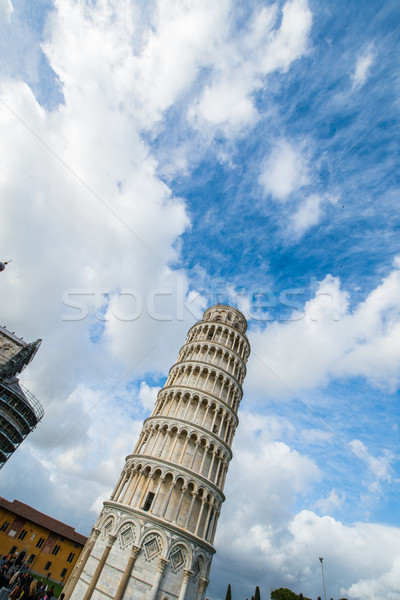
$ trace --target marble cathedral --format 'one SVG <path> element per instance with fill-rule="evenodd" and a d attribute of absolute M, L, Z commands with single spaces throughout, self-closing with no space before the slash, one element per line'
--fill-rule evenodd
<path fill-rule="evenodd" d="M 238 421 L 237 412 L 242 396 L 242 388 L 250 346 L 246 336 L 247 322 L 237 309 L 219 304 L 206 310 L 201 321 L 192 327 L 174 365 L 170 369 L 165 386 L 160 390 L 152 414 L 146 419 L 134 450 L 126 459 L 125 465 L 110 500 L 106 502 L 86 545 L 65 587 L 66 600 L 204 600 L 214 548 L 213 543 L 224 494 L 224 484 L 232 454 L 231 447 Z"/>

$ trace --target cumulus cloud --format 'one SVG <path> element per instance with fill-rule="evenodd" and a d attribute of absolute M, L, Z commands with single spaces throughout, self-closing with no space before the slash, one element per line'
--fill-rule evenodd
<path fill-rule="evenodd" d="M 264 86 L 266 76 L 275 71 L 286 71 L 292 63 L 307 52 L 309 35 L 312 21 L 312 15 L 305 0 L 293 0 L 285 3 L 280 14 L 276 4 L 261 8 L 249 23 L 247 30 L 236 34 L 235 42 L 228 36 L 231 32 L 227 26 L 219 28 L 217 40 L 211 45 L 209 50 L 213 65 L 212 81 L 206 85 L 202 93 L 189 109 L 188 116 L 193 125 L 202 130 L 221 128 L 226 135 L 236 134 L 244 128 L 253 125 L 258 116 L 252 97 L 255 92 Z"/>
<path fill-rule="evenodd" d="M 396 260 L 391 273 L 355 308 L 351 309 L 349 294 L 341 288 L 339 278 L 328 276 L 320 283 L 313 297 L 304 304 L 304 312 L 293 312 L 291 321 L 270 323 L 264 330 L 253 331 L 250 335 L 254 357 L 249 366 L 250 384 L 253 388 L 272 397 L 286 395 L 324 385 L 333 377 L 343 377 L 362 376 L 375 386 L 392 391 L 397 390 L 400 383 L 398 366 L 400 362 L 399 332 L 400 328 L 400 313 L 397 300 L 400 289 L 400 278 L 399 261 Z"/>
<path fill-rule="evenodd" d="M 373 582 L 372 590 L 388 577 L 392 567 L 393 556 L 400 556 L 398 528 L 357 522 L 348 524 L 329 516 L 329 511 L 342 509 L 345 498 L 343 491 L 331 489 L 328 495 L 314 504 L 314 510 L 293 511 L 295 497 L 309 492 L 311 487 L 320 485 L 323 473 L 313 459 L 295 451 L 286 444 L 278 441 L 280 437 L 290 438 L 292 425 L 285 421 L 253 414 L 242 410 L 240 427 L 235 438 L 234 455 L 227 480 L 226 494 L 227 500 L 221 515 L 216 543 L 218 552 L 223 554 L 215 560 L 232 564 L 230 579 L 237 593 L 246 594 L 246 582 L 253 584 L 255 580 L 264 588 L 288 587 L 298 593 L 302 592 L 311 597 L 321 596 L 321 568 L 317 557 L 324 556 L 327 596 L 339 597 L 340 592 L 353 600 L 363 600 L 364 577 Z M 359 574 L 361 584 L 354 584 L 354 572 Z M 377 547 L 382 549 L 378 557 L 375 552 Z"/>
<path fill-rule="evenodd" d="M 275 199 L 281 201 L 285 201 L 293 191 L 297 191 L 302 187 L 308 184 L 310 180 L 310 170 L 308 166 L 307 161 L 301 148 L 297 148 L 287 140 L 281 139 L 275 143 L 269 155 L 263 165 L 259 180 L 264 190 L 265 194 L 269 194 Z"/>
<path fill-rule="evenodd" d="M 388 600 L 399 600 L 400 594 L 398 587 L 398 584 L 400 576 L 400 556 L 397 556 L 394 560 L 390 570 L 380 576 L 375 578 L 367 577 L 354 584 L 348 589 L 343 591 L 343 593 L 349 595 L 350 599 L 374 600 L 378 600 L 383 597 L 388 598 Z"/>

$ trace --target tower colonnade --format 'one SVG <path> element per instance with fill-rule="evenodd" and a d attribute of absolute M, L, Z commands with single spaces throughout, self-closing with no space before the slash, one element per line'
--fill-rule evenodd
<path fill-rule="evenodd" d="M 175 364 L 171 367 L 164 387 L 160 390 L 152 413 L 146 420 L 132 453 L 127 458 L 123 469 L 109 500 L 104 506 L 81 557 L 65 587 L 66 600 L 103 600 L 110 598 L 117 600 L 204 600 L 214 548 L 213 543 L 222 504 L 225 499 L 223 491 L 232 454 L 231 447 L 238 423 L 237 413 L 243 393 L 242 388 L 250 346 L 246 336 L 247 321 L 237 309 L 219 304 L 206 310 L 201 321 L 191 328 Z"/>

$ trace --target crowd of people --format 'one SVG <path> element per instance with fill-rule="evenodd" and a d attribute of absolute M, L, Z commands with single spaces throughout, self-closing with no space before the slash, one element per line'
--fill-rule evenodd
<path fill-rule="evenodd" d="M 6 597 L 1 595 L 1 591 L 5 589 L 9 591 L 8 600 L 56 600 L 53 587 L 42 580 L 35 578 L 28 570 L 25 566 L 16 563 L 13 557 L 4 556 L 0 558 L 0 598 Z M 65 594 L 61 593 L 60 600 L 63 600 Z"/>

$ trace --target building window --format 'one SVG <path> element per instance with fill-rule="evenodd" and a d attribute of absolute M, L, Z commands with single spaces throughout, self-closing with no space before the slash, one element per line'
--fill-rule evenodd
<path fill-rule="evenodd" d="M 67 572 L 67 568 L 63 568 L 61 572 L 60 577 L 63 579 L 65 576 Z"/>
<path fill-rule="evenodd" d="M 45 541 L 45 538 L 41 537 L 40 538 L 36 545 L 37 548 L 42 548 L 43 545 Z"/>
<path fill-rule="evenodd" d="M 18 539 L 23 540 L 25 537 L 27 533 L 27 530 L 23 529 L 18 536 Z"/>
<path fill-rule="evenodd" d="M 50 561 L 48 561 L 45 566 L 44 569 L 46 571 L 48 571 L 50 568 L 52 564 Z"/>
<path fill-rule="evenodd" d="M 79 546 L 76 542 L 74 545 L 74 548 L 78 548 Z"/>
<path fill-rule="evenodd" d="M 59 541 L 62 542 L 64 541 L 64 537 L 61 537 L 60 535 Z"/>
<path fill-rule="evenodd" d="M 70 553 L 67 559 L 67 562 L 71 563 L 73 560 L 75 556 L 75 554 L 74 553 Z"/>
<path fill-rule="evenodd" d="M 32 563 L 34 561 L 35 557 L 35 555 L 33 554 L 31 554 L 28 560 L 28 563 Z"/>
<path fill-rule="evenodd" d="M 10 551 L 11 556 L 12 555 L 16 552 L 17 548 L 17 546 L 13 546 Z"/>
<path fill-rule="evenodd" d="M 5 532 L 9 526 L 10 524 L 9 522 L 5 521 L 2 525 L 0 529 L 1 532 Z"/>
<path fill-rule="evenodd" d="M 51 553 L 56 556 L 60 549 L 60 546 L 59 545 L 55 545 Z"/>
<path fill-rule="evenodd" d="M 150 508 L 155 495 L 153 492 L 149 492 L 147 496 L 146 500 L 142 508 L 144 511 L 148 511 Z"/>

